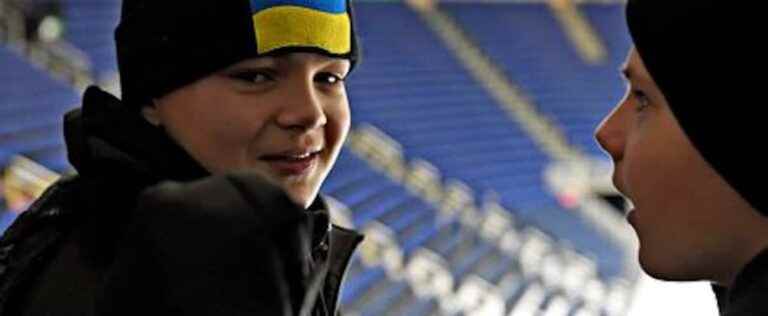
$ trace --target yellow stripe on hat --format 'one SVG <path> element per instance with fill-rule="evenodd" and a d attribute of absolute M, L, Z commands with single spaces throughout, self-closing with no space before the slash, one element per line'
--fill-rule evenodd
<path fill-rule="evenodd" d="M 253 15 L 258 50 L 258 54 L 264 54 L 280 48 L 293 47 L 306 47 L 319 48 L 333 54 L 343 55 L 351 52 L 351 22 L 347 13 L 332 14 L 302 7 L 292 6 L 279 6 L 260 11 Z"/>

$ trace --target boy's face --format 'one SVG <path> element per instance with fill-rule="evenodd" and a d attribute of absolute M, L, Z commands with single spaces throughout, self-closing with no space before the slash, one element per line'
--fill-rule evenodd
<path fill-rule="evenodd" d="M 187 152 L 213 174 L 242 169 L 254 170 L 283 189 L 297 204 L 308 207 L 315 198 L 321 185 L 334 163 L 350 127 L 350 110 L 343 80 L 350 69 L 350 61 L 308 53 L 294 53 L 275 57 L 265 57 L 246 60 L 171 93 L 157 100 L 154 107 L 145 107 L 144 114 L 150 122 L 161 125 Z"/>
<path fill-rule="evenodd" d="M 632 49 L 624 70 L 629 85 L 627 94 L 598 128 L 596 136 L 601 146 L 609 153 L 615 164 L 613 179 L 615 186 L 633 202 L 635 209 L 630 212 L 628 219 L 638 236 L 640 244 L 639 259 L 644 270 L 654 277 L 671 280 L 692 280 L 707 279 L 727 284 L 741 267 L 766 245 L 765 237 L 755 238 L 756 234 L 765 234 L 765 220 L 719 176 L 697 151 L 682 130 L 667 103 L 664 96 L 651 77 L 637 52 Z"/>

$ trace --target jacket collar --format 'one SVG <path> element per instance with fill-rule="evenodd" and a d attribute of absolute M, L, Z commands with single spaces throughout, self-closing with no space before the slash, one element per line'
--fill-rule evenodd
<path fill-rule="evenodd" d="M 739 314 L 742 309 L 751 309 L 755 313 L 757 308 L 766 308 L 765 298 L 768 298 L 768 281 L 768 249 L 765 249 L 750 261 L 739 273 L 734 280 L 732 286 L 728 288 L 716 285 L 713 285 L 721 315 L 749 315 L 747 314 Z M 763 309 L 759 311 L 765 312 Z"/>
<path fill-rule="evenodd" d="M 79 174 L 87 178 L 119 179 L 125 183 L 140 187 L 144 187 L 164 180 L 187 181 L 204 177 L 210 174 L 172 140 L 163 129 L 149 124 L 138 112 L 123 105 L 120 100 L 110 94 L 92 86 L 85 91 L 82 107 L 66 114 L 64 126 L 65 136 L 69 159 Z"/>

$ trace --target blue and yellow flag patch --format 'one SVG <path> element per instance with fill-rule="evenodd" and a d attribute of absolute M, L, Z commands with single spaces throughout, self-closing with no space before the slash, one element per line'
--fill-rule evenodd
<path fill-rule="evenodd" d="M 323 50 L 335 55 L 344 55 L 350 53 L 352 49 L 352 24 L 347 9 L 346 0 L 250 0 L 257 45 L 258 53 L 265 54 L 280 49 L 293 47 L 300 48 L 315 48 Z"/>

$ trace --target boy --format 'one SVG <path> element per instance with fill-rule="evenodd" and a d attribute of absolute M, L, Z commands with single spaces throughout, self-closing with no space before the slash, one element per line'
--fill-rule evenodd
<path fill-rule="evenodd" d="M 357 233 L 331 225 L 318 189 L 335 162 L 351 124 L 344 81 L 358 57 L 349 2 L 345 1 L 284 0 L 179 1 L 124 0 L 121 21 L 115 32 L 123 96 L 121 101 L 95 87 L 87 89 L 82 106 L 65 117 L 65 134 L 69 158 L 78 175 L 59 181 L 16 221 L 0 241 L 0 314 L 5 315 L 274 315 L 335 315 L 341 282 L 349 258 L 362 237 Z"/>
<path fill-rule="evenodd" d="M 631 52 L 623 72 L 629 83 L 627 96 L 598 128 L 597 139 L 615 162 L 614 183 L 635 205 L 628 218 L 640 241 L 639 260 L 643 269 L 653 277 L 675 281 L 708 280 L 714 282 L 722 315 L 763 315 L 768 313 L 768 251 L 768 198 L 761 190 L 765 175 L 762 156 L 746 150 L 756 145 L 754 130 L 762 121 L 758 80 L 745 77 L 764 68 L 765 50 L 756 42 L 758 30 L 753 8 L 747 3 L 729 4 L 711 0 L 681 1 L 630 0 L 627 11 L 628 23 L 635 46 Z"/>

